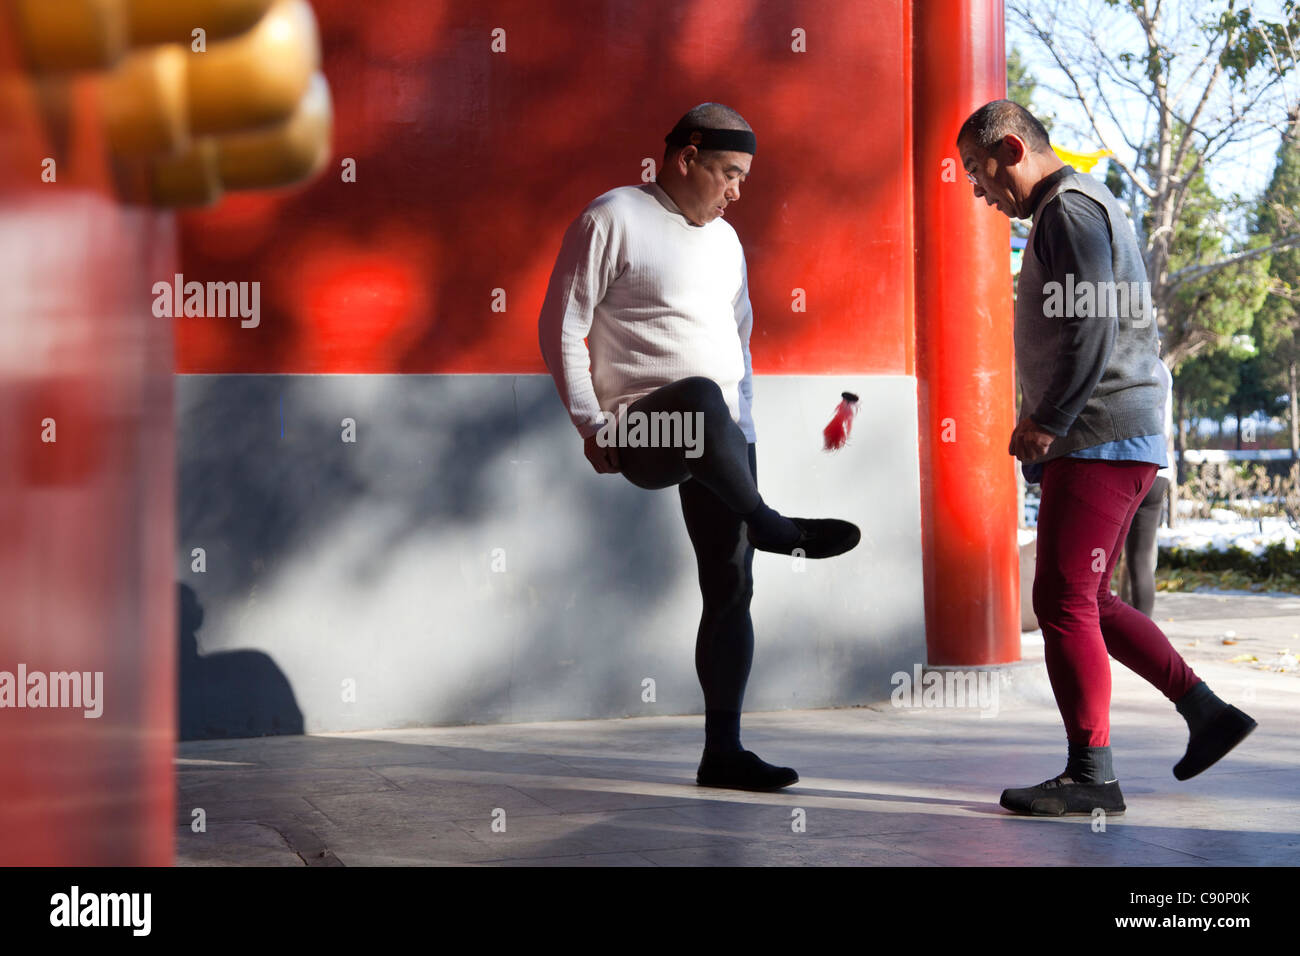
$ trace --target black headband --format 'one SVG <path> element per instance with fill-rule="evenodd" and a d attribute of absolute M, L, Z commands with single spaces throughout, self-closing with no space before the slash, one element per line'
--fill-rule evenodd
<path fill-rule="evenodd" d="M 665 143 L 670 147 L 681 147 L 693 145 L 702 150 L 735 151 L 754 154 L 756 149 L 756 139 L 754 134 L 747 130 L 717 129 L 696 127 L 674 130 L 665 137 Z"/>

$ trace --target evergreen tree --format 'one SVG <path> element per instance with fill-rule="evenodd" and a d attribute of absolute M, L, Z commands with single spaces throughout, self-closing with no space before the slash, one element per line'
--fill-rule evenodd
<path fill-rule="evenodd" d="M 1268 385 L 1283 399 L 1289 423 L 1289 441 L 1293 462 L 1300 469 L 1300 397 L 1297 393 L 1300 375 L 1300 245 L 1273 252 L 1266 280 L 1267 293 L 1255 317 L 1253 333 L 1261 352 L 1261 365 Z M 1258 205 L 1253 230 L 1264 241 L 1275 241 L 1283 236 L 1300 231 L 1300 109 L 1296 109 L 1280 145 L 1272 178 Z"/>
<path fill-rule="evenodd" d="M 1236 337 L 1250 334 L 1255 314 L 1260 308 L 1267 293 L 1271 253 L 1236 259 L 1231 264 L 1204 273 L 1181 284 L 1168 299 L 1162 322 L 1161 350 L 1175 370 L 1184 359 L 1228 346 Z M 1198 150 L 1189 148 L 1180 175 L 1188 177 L 1178 228 L 1170 242 L 1168 264 L 1171 271 L 1193 270 L 1202 264 L 1220 262 L 1225 256 L 1268 245 L 1264 236 L 1250 236 L 1243 246 L 1232 244 L 1223 211 L 1225 203 L 1213 192 L 1206 178 L 1207 166 Z M 1155 150 L 1144 150 L 1143 164 L 1150 170 Z M 1155 227 L 1149 210 L 1141 222 L 1145 231 Z M 1180 146 L 1183 129 L 1179 127 L 1174 130 L 1173 142 Z M 1249 353 L 1237 352 L 1238 359 L 1245 359 Z"/>

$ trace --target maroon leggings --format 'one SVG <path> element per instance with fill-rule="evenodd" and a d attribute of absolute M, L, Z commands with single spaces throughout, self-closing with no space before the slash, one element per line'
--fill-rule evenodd
<path fill-rule="evenodd" d="M 1108 654 L 1175 701 L 1200 681 L 1151 619 L 1117 599 L 1108 586 L 1135 512 L 1155 479 L 1156 464 L 1061 458 L 1046 463 L 1041 483 L 1042 496 L 1038 518 L 1036 571 L 1033 589 L 1033 605 L 1044 636 L 1046 666 L 1070 743 L 1086 746 L 1109 746 L 1109 714 L 1111 678 Z"/>

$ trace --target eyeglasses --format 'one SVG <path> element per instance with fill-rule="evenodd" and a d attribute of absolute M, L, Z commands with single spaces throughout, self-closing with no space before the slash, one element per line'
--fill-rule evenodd
<path fill-rule="evenodd" d="M 974 186 L 978 186 L 979 184 L 974 175 L 969 172 L 966 172 L 966 176 L 969 182 Z"/>

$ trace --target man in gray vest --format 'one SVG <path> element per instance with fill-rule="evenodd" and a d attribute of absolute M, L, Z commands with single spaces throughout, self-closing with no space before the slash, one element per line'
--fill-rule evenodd
<path fill-rule="evenodd" d="M 1043 631 L 1047 670 L 1068 736 L 1066 771 L 1038 786 L 1005 790 L 1000 802 L 1008 811 L 1036 815 L 1122 813 L 1125 808 L 1109 749 L 1110 655 L 1141 676 L 1171 700 L 1189 725 L 1190 745 L 1172 772 L 1185 781 L 1215 763 L 1256 727 L 1255 720 L 1218 698 L 1190 668 L 1151 619 L 1118 600 L 1108 586 L 1135 512 L 1167 459 L 1163 426 L 1165 389 L 1158 371 L 1157 333 L 1145 269 L 1132 227 L 1110 192 L 1096 180 L 1061 162 L 1052 150 L 1043 125 L 1018 104 L 1003 99 L 981 106 L 962 126 L 956 142 L 975 196 L 1011 218 L 1032 219 L 1016 293 L 1015 355 L 1023 404 L 1008 449 L 1021 463 L 1027 482 L 1041 484 L 1033 605 Z"/>

